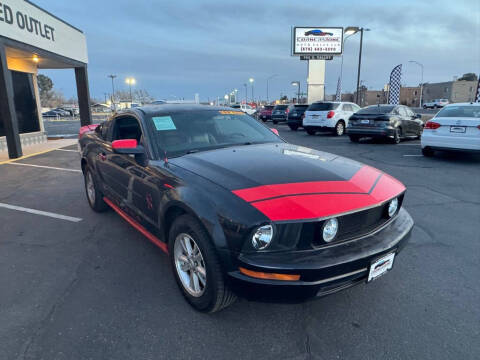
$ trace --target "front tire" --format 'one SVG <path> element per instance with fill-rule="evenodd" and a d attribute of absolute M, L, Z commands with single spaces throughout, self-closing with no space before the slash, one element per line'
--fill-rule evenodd
<path fill-rule="evenodd" d="M 178 285 L 185 299 L 198 311 L 211 313 L 216 312 L 232 304 L 237 298 L 226 285 L 218 256 L 207 232 L 196 219 L 189 215 L 182 215 L 175 220 L 169 232 L 169 237 L 168 241 L 169 249 L 169 254 L 174 275 Z"/>
<path fill-rule="evenodd" d="M 273 124 L 278 124 L 278 121 L 276 120 L 272 120 Z"/>
<path fill-rule="evenodd" d="M 103 195 L 99 189 L 97 184 L 93 173 L 90 168 L 90 167 L 86 166 L 84 173 L 84 177 L 85 189 L 88 202 L 90 206 L 94 211 L 99 212 L 103 212 L 108 209 L 108 205 L 103 201 Z"/>
<path fill-rule="evenodd" d="M 289 124 L 289 128 L 293 131 L 297 131 L 298 129 L 298 125 L 292 125 L 294 124 L 290 125 Z"/>
<path fill-rule="evenodd" d="M 399 144 L 401 142 L 400 129 L 401 128 L 396 128 L 394 134 L 394 138 L 393 136 L 392 143 L 395 144 Z"/>

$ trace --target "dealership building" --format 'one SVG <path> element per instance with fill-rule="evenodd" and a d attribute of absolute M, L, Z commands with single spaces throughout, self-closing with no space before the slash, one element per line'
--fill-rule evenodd
<path fill-rule="evenodd" d="M 88 62 L 86 40 L 83 32 L 29 1 L 23 0 L 0 0 L 0 150 L 7 148 L 10 158 L 17 158 L 22 156 L 22 146 L 47 141 L 42 120 L 37 75 L 39 69 L 74 69 L 81 123 L 82 125 L 91 124 L 91 119 L 87 67 Z"/>

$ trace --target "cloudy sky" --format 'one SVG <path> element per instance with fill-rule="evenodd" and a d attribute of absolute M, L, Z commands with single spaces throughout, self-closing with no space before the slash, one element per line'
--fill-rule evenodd
<path fill-rule="evenodd" d="M 273 74 L 278 74 L 270 83 L 270 97 L 278 96 L 282 93 L 292 96 L 295 91 L 290 82 L 298 79 L 305 90 L 307 63 L 290 56 L 290 26 L 360 26 L 372 30 L 364 34 L 364 42 L 361 78 L 369 89 L 380 89 L 387 82 L 391 69 L 398 64 L 404 64 L 402 83 L 415 86 L 420 80 L 420 67 L 407 62 L 413 59 L 424 64 L 424 81 L 429 82 L 448 81 L 467 72 L 480 72 L 480 0 L 434 1 L 416 0 L 388 1 L 320 1 L 256 0 L 230 1 L 170 0 L 166 1 L 126 0 L 78 1 L 34 0 L 35 3 L 84 31 L 88 44 L 90 90 L 93 97 L 103 99 L 105 93 L 111 92 L 111 84 L 107 74 L 117 74 L 116 87 L 127 89 L 124 80 L 128 75 L 137 78 L 137 87 L 145 89 L 157 99 L 192 98 L 194 93 L 199 93 L 202 100 L 213 99 L 237 87 L 243 95 L 243 85 L 249 77 L 255 78 L 255 96 L 266 97 L 266 79 Z M 355 89 L 359 41 L 358 33 L 346 41 L 344 55 L 344 91 Z M 67 96 L 75 95 L 73 70 L 44 71 L 52 78 L 57 88 Z M 334 94 L 341 64 L 339 57 L 326 63 L 326 93 Z"/>

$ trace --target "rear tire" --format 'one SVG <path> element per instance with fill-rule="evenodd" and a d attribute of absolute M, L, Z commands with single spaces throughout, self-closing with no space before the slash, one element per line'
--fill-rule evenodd
<path fill-rule="evenodd" d="M 335 127 L 334 134 L 337 136 L 342 136 L 345 132 L 345 122 L 344 124 L 343 120 L 339 120 L 341 121 L 338 121 Z"/>
<path fill-rule="evenodd" d="M 192 307 L 199 311 L 210 313 L 216 312 L 230 305 L 236 300 L 236 296 L 228 287 L 225 283 L 224 276 L 218 256 L 207 232 L 195 218 L 190 215 L 186 214 L 177 218 L 174 222 L 169 232 L 168 244 L 169 248 L 169 255 L 175 279 L 183 295 Z M 188 254 L 188 247 L 186 248 L 181 245 L 182 239 L 190 243 L 191 256 L 179 256 L 179 251 L 184 254 Z M 190 277 L 185 278 L 185 273 L 190 273 Z M 201 290 L 195 292 L 195 285 Z M 195 247 L 199 252 L 194 253 Z M 185 261 L 181 260 L 185 257 Z M 194 278 L 196 275 L 196 282 Z"/>
<path fill-rule="evenodd" d="M 308 135 L 312 135 L 312 136 L 316 134 L 316 130 L 315 130 L 311 128 L 307 127 L 305 129 Z"/>
<path fill-rule="evenodd" d="M 101 193 L 98 186 L 93 173 L 87 165 L 84 171 L 84 175 L 85 189 L 88 203 L 93 210 L 97 212 L 103 212 L 105 211 L 110 207 L 104 202 L 103 197 L 104 195 Z"/>
<path fill-rule="evenodd" d="M 395 144 L 399 144 L 401 141 L 401 135 L 400 137 L 401 130 L 400 128 L 396 128 L 394 134 L 394 138 L 393 136 L 392 143 Z"/>
<path fill-rule="evenodd" d="M 278 124 L 278 121 L 276 120 L 272 120 L 273 124 Z"/>
<path fill-rule="evenodd" d="M 297 131 L 298 127 L 298 125 L 289 125 L 289 128 L 293 131 Z"/>
<path fill-rule="evenodd" d="M 434 155 L 434 150 L 430 149 L 432 148 L 424 147 L 426 148 L 422 148 L 422 152 L 423 156 L 428 157 L 433 157 Z"/>
<path fill-rule="evenodd" d="M 349 137 L 351 142 L 358 143 L 360 139 L 360 137 L 355 135 L 350 135 Z"/>

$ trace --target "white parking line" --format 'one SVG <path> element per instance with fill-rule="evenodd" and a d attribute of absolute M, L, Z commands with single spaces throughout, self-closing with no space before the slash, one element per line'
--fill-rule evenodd
<path fill-rule="evenodd" d="M 79 222 L 83 220 L 83 219 L 75 217 L 67 216 L 55 213 L 38 210 L 34 209 L 28 208 L 2 203 L 0 203 L 0 208 L 4 208 L 19 211 L 25 212 L 33 214 L 45 216 L 64 220 L 74 222 Z"/>
<path fill-rule="evenodd" d="M 59 151 L 70 152 L 74 152 L 78 153 L 78 150 L 69 149 L 65 149 L 59 148 L 54 150 Z"/>
<path fill-rule="evenodd" d="M 409 157 L 421 157 L 424 155 L 420 154 L 414 154 L 412 155 L 404 155 L 402 156 Z"/>
<path fill-rule="evenodd" d="M 82 172 L 81 170 L 64 168 L 55 167 L 40 165 L 29 164 L 14 162 L 10 162 L 12 163 L 8 163 L 5 165 L 10 165 L 27 166 L 39 168 L 43 168 L 57 170 L 73 172 L 77 172 L 81 173 Z"/>

